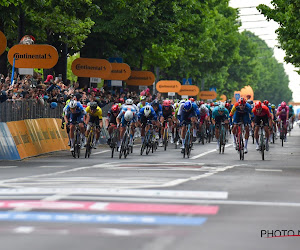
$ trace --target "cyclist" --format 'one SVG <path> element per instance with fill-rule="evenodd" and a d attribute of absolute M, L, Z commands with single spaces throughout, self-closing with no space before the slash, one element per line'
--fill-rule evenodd
<path fill-rule="evenodd" d="M 85 134 L 85 135 L 87 139 L 90 129 L 92 123 L 96 124 L 96 138 L 94 147 L 96 148 L 97 144 L 99 143 L 100 133 L 100 128 L 101 130 L 103 126 L 102 115 L 102 109 L 98 106 L 97 102 L 91 102 L 89 106 L 86 109 L 86 117 L 85 122 L 87 125 L 86 133 Z"/>
<path fill-rule="evenodd" d="M 148 97 L 144 96 L 140 96 L 140 101 L 137 106 L 138 110 L 138 111 L 145 106 L 148 105 L 148 102 L 146 102 L 146 98 Z"/>
<path fill-rule="evenodd" d="M 157 132 L 158 130 L 160 134 L 160 121 L 159 123 L 160 118 L 162 115 L 162 107 L 158 100 L 154 100 L 151 104 L 151 105 L 153 108 L 156 114 L 157 118 L 156 127 L 157 125 Z M 156 133 L 156 139 L 159 140 L 160 135 Z"/>
<path fill-rule="evenodd" d="M 108 131 L 110 137 L 107 141 L 107 144 L 110 145 L 112 133 L 113 133 L 114 126 L 117 126 L 117 117 L 120 112 L 120 109 L 119 105 L 115 104 L 114 106 L 113 104 L 109 112 L 108 110 L 107 118 L 105 122 L 106 122 L 106 127 Z M 120 145 L 116 146 L 119 147 L 119 146 Z M 119 144 L 119 141 L 118 142 Z"/>
<path fill-rule="evenodd" d="M 202 104 L 199 109 L 200 114 L 200 118 L 199 131 L 201 131 L 203 125 L 203 123 L 205 127 L 208 128 L 211 115 L 210 117 L 210 114 L 209 109 L 205 106 L 207 105 Z M 193 130 L 193 136 L 194 138 L 198 136 L 197 135 Z"/>
<path fill-rule="evenodd" d="M 132 146 L 133 146 L 133 139 L 134 133 L 135 123 L 137 119 L 137 111 L 134 106 L 133 104 L 133 100 L 132 99 L 128 99 L 125 101 L 125 105 L 123 105 L 121 110 L 118 116 L 117 117 L 117 123 L 119 128 L 120 124 L 122 125 L 120 131 L 120 138 L 123 139 L 123 134 L 124 136 L 126 126 L 129 125 L 130 125 L 131 131 L 130 136 L 130 140 L 129 145 Z"/>
<path fill-rule="evenodd" d="M 289 107 L 289 121 L 291 125 L 291 128 L 293 128 L 293 124 L 295 120 L 295 114 L 294 110 L 293 105 L 290 104 Z"/>
<path fill-rule="evenodd" d="M 250 104 L 246 103 L 245 99 L 242 96 L 237 103 L 235 103 L 229 115 L 233 117 L 233 127 L 232 131 L 233 135 L 233 145 L 235 149 L 237 147 L 236 142 L 236 137 L 238 130 L 238 124 L 241 120 L 242 121 L 245 127 L 246 132 L 245 135 L 245 143 L 244 152 L 246 153 L 248 152 L 247 147 L 249 135 L 249 131 L 250 117 L 252 114 L 252 110 Z"/>
<path fill-rule="evenodd" d="M 269 136 L 270 138 L 269 130 L 272 126 L 272 116 L 269 110 L 268 106 L 264 105 L 259 101 L 258 101 L 252 111 L 254 115 L 255 127 L 254 135 L 256 140 L 256 150 L 259 150 L 259 130 L 261 122 L 262 121 L 264 126 L 266 142 L 266 151 L 269 151 Z"/>
<path fill-rule="evenodd" d="M 180 126 L 182 127 L 181 132 L 181 136 L 182 144 L 181 149 L 184 150 L 186 130 L 186 125 L 188 125 L 192 123 L 193 129 L 195 129 L 197 121 L 197 118 L 200 119 L 200 113 L 198 108 L 196 104 L 189 101 L 187 101 L 183 104 L 182 105 L 182 109 L 179 110 L 178 114 L 181 118 L 180 117 L 181 121 Z"/>
<path fill-rule="evenodd" d="M 271 113 L 271 106 L 268 100 L 264 100 L 263 103 L 267 108 L 268 106 L 268 108 Z"/>
<path fill-rule="evenodd" d="M 148 132 L 148 126 L 149 122 L 156 126 L 157 122 L 157 116 L 152 106 L 148 105 L 144 106 L 146 107 L 141 108 L 138 114 L 138 121 L 139 125 L 141 128 L 141 139 L 142 143 L 144 142 L 145 132 L 145 128 Z"/>
<path fill-rule="evenodd" d="M 81 104 L 75 100 L 71 100 L 67 106 L 65 110 L 65 114 L 64 118 L 66 124 L 69 124 L 70 129 L 69 138 L 70 136 L 71 145 L 70 152 L 74 151 L 74 144 L 75 140 L 74 135 L 75 127 L 76 123 L 79 123 L 80 130 L 81 134 L 82 148 L 85 143 L 85 137 L 84 116 L 86 112 Z"/>
<path fill-rule="evenodd" d="M 174 130 L 173 126 L 174 114 L 174 109 L 172 105 L 170 100 L 164 100 L 162 106 L 162 116 L 160 117 L 160 121 L 162 125 L 161 128 L 161 135 L 165 134 L 164 133 L 165 122 L 168 122 L 169 124 L 169 128 L 172 129 L 171 138 L 171 143 L 174 143 Z M 159 146 L 161 147 L 163 146 L 162 139 L 161 137 L 159 140 Z"/>
<path fill-rule="evenodd" d="M 287 129 L 287 120 L 289 116 L 289 109 L 284 101 L 280 104 L 280 108 L 279 106 L 277 110 L 278 124 L 279 122 L 279 125 L 282 120 L 285 132 L 285 136 L 284 140 L 286 143 L 287 139 L 286 137 Z M 282 128 L 280 127 L 280 129 L 284 129 Z"/>
<path fill-rule="evenodd" d="M 212 113 L 212 121 L 215 126 L 215 134 L 217 141 L 217 149 L 216 149 L 218 152 L 220 145 L 219 137 L 220 133 L 219 129 L 220 127 L 222 122 L 224 122 L 226 127 L 226 130 L 228 130 L 229 117 L 229 113 L 228 109 L 225 108 L 223 104 L 219 105 L 220 106 L 215 107 Z M 228 136 L 228 133 L 227 134 Z M 227 138 L 226 139 L 227 141 Z"/>

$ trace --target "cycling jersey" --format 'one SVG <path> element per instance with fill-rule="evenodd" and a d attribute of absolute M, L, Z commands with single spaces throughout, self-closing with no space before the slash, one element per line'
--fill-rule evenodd
<path fill-rule="evenodd" d="M 169 119 L 168 118 L 173 116 L 174 112 L 173 106 L 170 106 L 167 108 L 163 106 L 162 109 L 162 114 L 165 119 Z"/>
<path fill-rule="evenodd" d="M 148 121 L 157 121 L 157 116 L 153 108 L 151 106 L 150 110 L 151 108 L 151 112 L 149 116 L 147 117 L 145 116 L 144 111 L 145 107 L 144 107 L 139 111 L 138 116 L 138 118 L 141 122 L 143 125 L 144 126 L 146 125 Z"/>
<path fill-rule="evenodd" d="M 86 113 L 87 113 L 91 116 L 98 117 L 101 121 L 102 119 L 102 109 L 98 106 L 95 112 L 93 114 L 89 105 L 86 109 Z"/>
<path fill-rule="evenodd" d="M 245 125 L 248 124 L 250 124 L 250 115 L 251 117 L 253 113 L 252 112 L 251 105 L 247 103 L 246 104 L 244 108 L 245 109 L 241 109 L 241 106 L 240 108 L 239 103 L 235 103 L 229 115 L 233 117 L 233 123 L 236 124 L 240 122 L 242 120 Z"/>
<path fill-rule="evenodd" d="M 184 106 L 184 104 L 182 104 L 179 110 L 178 115 L 182 116 L 181 117 L 181 125 L 186 124 L 187 124 L 191 123 L 191 119 L 192 117 L 196 117 L 200 118 L 200 112 L 197 105 L 194 103 L 192 103 L 190 111 L 189 109 L 188 111 L 183 108 Z"/>

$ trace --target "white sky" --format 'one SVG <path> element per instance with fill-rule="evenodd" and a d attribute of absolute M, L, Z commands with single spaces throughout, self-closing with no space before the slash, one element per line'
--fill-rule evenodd
<path fill-rule="evenodd" d="M 258 10 L 253 6 L 257 6 L 260 4 L 264 4 L 272 7 L 270 0 L 230 0 L 229 6 L 236 8 L 240 8 L 240 18 L 242 22 L 242 26 L 240 27 L 240 31 L 247 30 L 251 31 L 262 39 L 267 43 L 270 48 L 273 48 L 275 57 L 279 62 L 284 64 L 285 71 L 288 76 L 290 81 L 289 86 L 293 93 L 293 100 L 296 102 L 300 102 L 300 76 L 296 71 L 295 73 L 296 68 L 290 64 L 286 64 L 284 61 L 285 52 L 282 50 L 277 48 L 276 45 L 278 45 L 277 36 L 275 31 L 279 26 L 276 22 L 272 21 L 267 22 L 264 16 L 260 14 Z M 251 8 L 244 8 L 246 7 L 253 7 Z M 261 15 L 252 15 L 254 14 L 259 14 Z"/>

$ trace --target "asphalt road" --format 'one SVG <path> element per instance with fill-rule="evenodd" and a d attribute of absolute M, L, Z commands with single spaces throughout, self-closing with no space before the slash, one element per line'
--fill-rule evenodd
<path fill-rule="evenodd" d="M 183 158 L 179 149 L 175 149 L 172 144 L 165 152 L 161 147 L 154 154 L 139 156 L 139 145 L 134 146 L 134 152 L 125 159 L 111 158 L 109 147 L 103 146 L 95 151 L 90 159 L 73 159 L 69 151 L 57 152 L 20 161 L 0 161 L 0 227 L 1 249 L 19 250 L 24 249 L 71 249 L 75 250 L 88 249 L 186 250 L 193 249 L 299 249 L 300 241 L 300 211 L 300 129 L 295 127 L 283 148 L 278 141 L 271 145 L 264 162 L 252 143 L 248 147 L 249 153 L 245 155 L 245 160 L 241 161 L 230 143 L 225 150 L 225 154 L 221 155 L 215 151 L 216 142 L 204 145 L 196 144 L 189 159 Z"/>

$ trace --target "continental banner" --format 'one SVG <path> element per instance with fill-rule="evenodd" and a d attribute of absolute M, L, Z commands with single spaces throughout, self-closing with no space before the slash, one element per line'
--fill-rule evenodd
<path fill-rule="evenodd" d="M 144 86 L 148 86 L 152 85 L 155 81 L 155 76 L 152 72 L 148 71 L 131 71 L 131 75 L 130 76 L 126 81 L 127 85 Z"/>
<path fill-rule="evenodd" d="M 61 120 L 53 118 L 44 118 L 40 119 L 31 119 L 20 121 L 8 122 L 7 125 L 11 134 L 18 151 L 21 159 L 28 157 L 42 154 L 54 151 L 64 150 L 67 149 L 68 137 L 65 132 L 60 128 Z"/>
<path fill-rule="evenodd" d="M 4 34 L 2 34 L 4 33 L 0 31 L 0 54 L 1 56 L 4 52 L 7 46 L 7 40 Z"/>
<path fill-rule="evenodd" d="M 58 60 L 58 53 L 55 47 L 48 45 L 24 45 L 21 44 L 13 46 L 9 51 L 8 54 L 8 61 L 12 66 L 15 57 L 15 68 L 42 68 L 46 69 L 53 68 L 57 64 Z"/>
<path fill-rule="evenodd" d="M 198 87 L 194 85 L 182 85 L 180 91 L 177 93 L 182 96 L 182 95 L 193 96 L 197 96 L 199 92 L 200 91 Z"/>
<path fill-rule="evenodd" d="M 156 87 L 157 91 L 161 93 L 165 93 L 172 92 L 178 93 L 180 90 L 182 86 L 181 83 L 175 80 L 162 80 L 158 82 L 157 81 Z"/>

